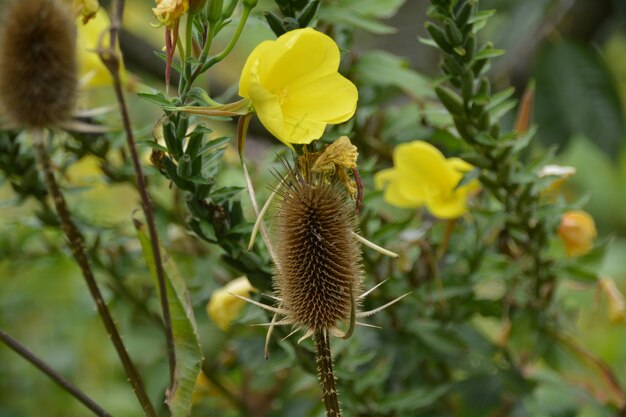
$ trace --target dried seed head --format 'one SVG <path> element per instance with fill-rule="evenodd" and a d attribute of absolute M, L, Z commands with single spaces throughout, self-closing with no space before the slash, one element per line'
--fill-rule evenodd
<path fill-rule="evenodd" d="M 75 52 L 76 32 L 72 10 L 57 0 L 11 0 L 5 7 L 0 28 L 0 102 L 3 115 L 10 122 L 19 126 L 31 128 L 40 128 L 53 126 L 69 118 L 75 104 L 77 85 L 77 66 Z"/>
<path fill-rule="evenodd" d="M 276 288 L 289 322 L 308 331 L 335 329 L 338 321 L 350 322 L 351 312 L 360 290 L 362 275 L 360 248 L 352 234 L 356 226 L 356 219 L 346 191 L 336 180 L 331 183 L 326 180 L 327 176 L 305 169 L 305 174 L 301 174 L 298 170 L 292 169 L 279 193 L 283 197 L 275 216 L 279 269 L 275 282 Z"/>

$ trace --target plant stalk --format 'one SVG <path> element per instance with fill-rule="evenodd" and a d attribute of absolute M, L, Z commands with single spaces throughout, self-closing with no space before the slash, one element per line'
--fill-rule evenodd
<path fill-rule="evenodd" d="M 86 394 L 53 369 L 46 363 L 31 352 L 23 345 L 0 329 L 0 339 L 8 347 L 33 365 L 52 379 L 58 385 L 79 401 L 95 414 L 100 417 L 112 417 L 111 415 Z"/>
<path fill-rule="evenodd" d="M 133 134 L 128 110 L 122 88 L 119 70 L 120 58 L 116 48 L 118 31 L 121 24 L 124 5 L 124 0 L 116 0 L 111 18 L 110 37 L 110 45 L 108 50 L 101 50 L 100 57 L 103 62 L 110 72 L 113 80 L 113 85 L 119 106 L 127 141 L 134 169 L 143 210 L 147 225 L 154 259 L 159 291 L 159 295 L 163 318 L 169 367 L 169 376 L 170 380 L 169 389 L 173 389 L 175 381 L 176 358 L 172 325 L 162 260 L 152 206 L 143 173 Z"/>
<path fill-rule="evenodd" d="M 157 416 L 156 412 L 146 393 L 143 383 L 127 351 L 98 286 L 88 259 L 82 234 L 72 220 L 70 212 L 63 195 L 52 170 L 51 163 L 44 144 L 44 132 L 40 130 L 33 133 L 35 152 L 40 166 L 43 172 L 46 185 L 54 203 L 62 229 L 66 236 L 74 258 L 80 269 L 108 334 L 115 348 L 125 370 L 131 385 L 146 415 L 153 417 Z"/>
<path fill-rule="evenodd" d="M 341 413 L 336 386 L 336 379 L 334 373 L 330 345 L 329 334 L 327 330 L 317 330 L 314 336 L 316 351 L 316 359 L 318 371 L 318 375 L 323 393 L 323 399 L 325 406 L 327 417 L 341 417 Z"/>

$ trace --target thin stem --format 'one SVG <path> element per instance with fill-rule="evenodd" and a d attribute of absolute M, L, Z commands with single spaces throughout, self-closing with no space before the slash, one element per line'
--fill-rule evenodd
<path fill-rule="evenodd" d="M 136 147 L 131 125 L 128 110 L 123 92 L 119 71 L 119 62 L 120 58 L 116 48 L 117 38 L 117 32 L 121 24 L 124 5 L 124 0 L 116 0 L 114 4 L 115 8 L 111 18 L 110 37 L 110 51 L 101 52 L 100 56 L 103 62 L 110 72 L 113 79 L 113 85 L 120 110 L 128 146 L 132 160 L 143 210 L 148 228 L 152 251 L 153 252 L 165 332 L 169 367 L 170 389 L 173 388 L 175 380 L 176 358 L 174 347 L 174 341 L 170 311 L 162 260 L 152 206 L 142 170 L 138 153 Z"/>
<path fill-rule="evenodd" d="M 314 336 L 316 351 L 316 358 L 318 373 L 323 393 L 323 400 L 325 405 L 327 417 L 341 417 L 341 411 L 339 406 L 338 395 L 336 387 L 336 379 L 334 374 L 328 330 L 317 330 Z"/>
<path fill-rule="evenodd" d="M 248 18 L 251 11 L 251 8 L 247 6 L 244 6 L 240 20 L 235 32 L 229 43 L 225 49 L 220 53 L 211 59 L 212 65 L 220 61 L 226 57 L 232 50 L 236 44 L 244 28 Z"/>
<path fill-rule="evenodd" d="M 87 395 L 57 372 L 46 363 L 31 352 L 24 346 L 0 329 L 0 340 L 17 354 L 21 356 L 41 371 L 50 377 L 54 382 L 84 405 L 96 415 L 102 417 L 113 417 Z"/>
<path fill-rule="evenodd" d="M 198 65 L 195 70 L 186 82 L 185 87 L 181 91 L 180 97 L 185 103 L 186 96 L 197 77 L 227 56 L 232 50 L 236 44 L 244 28 L 252 8 L 248 6 L 244 6 L 240 20 L 234 34 L 226 48 L 217 55 L 209 59 L 206 63 Z M 209 29 L 209 38 L 208 38 L 204 48 L 199 62 L 203 62 L 208 54 L 213 36 L 212 29 Z"/>
<path fill-rule="evenodd" d="M 90 293 L 95 302 L 99 314 L 120 359 L 135 393 L 146 414 L 151 417 L 157 417 L 156 412 L 146 393 L 142 380 L 131 360 L 97 284 L 86 253 L 83 236 L 72 220 L 71 215 L 59 186 L 54 176 L 51 165 L 43 140 L 44 131 L 35 131 L 34 136 L 34 146 L 37 158 L 43 172 L 46 185 L 54 203 L 62 229 L 67 237 L 69 246 L 87 284 Z"/>

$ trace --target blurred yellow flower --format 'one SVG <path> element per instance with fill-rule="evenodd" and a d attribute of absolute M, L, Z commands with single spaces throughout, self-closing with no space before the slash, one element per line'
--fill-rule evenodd
<path fill-rule="evenodd" d="M 589 252 L 593 246 L 593 242 L 596 237 L 597 233 L 593 218 L 586 212 L 581 210 L 567 211 L 562 218 L 558 230 L 558 234 L 565 246 L 566 253 L 570 256 L 576 256 L 583 255 Z"/>
<path fill-rule="evenodd" d="M 355 111 L 358 97 L 358 91 L 353 83 L 338 73 L 340 58 L 339 48 L 329 36 L 310 28 L 289 31 L 274 41 L 264 41 L 255 48 L 249 56 L 242 72 L 239 87 L 239 95 L 250 100 L 262 124 L 277 138 L 287 144 L 307 144 L 321 137 L 327 124 L 336 124 L 346 121 L 352 117 Z"/>
<path fill-rule="evenodd" d="M 91 88 L 112 85 L 112 79 L 108 70 L 101 61 L 97 51 L 101 35 L 103 32 L 108 30 L 110 26 L 110 21 L 108 16 L 103 9 L 100 13 L 96 14 L 92 21 L 85 25 L 78 25 L 77 46 L 77 52 L 81 77 L 81 86 L 84 88 Z M 127 81 L 127 75 L 122 62 L 120 73 L 123 84 Z M 109 47 L 109 37 L 107 33 L 103 38 L 103 48 Z M 118 47 L 118 53 L 121 53 Z"/>
<path fill-rule="evenodd" d="M 248 296 L 253 288 L 246 277 L 242 276 L 230 282 L 221 288 L 214 291 L 209 302 L 206 307 L 208 315 L 211 319 L 221 330 L 226 331 L 229 329 L 230 325 L 245 304 L 245 301 L 232 295 L 233 294 L 244 296 Z"/>
<path fill-rule="evenodd" d="M 401 144 L 396 147 L 393 154 L 394 167 L 380 172 L 375 175 L 376 189 L 385 189 L 384 199 L 390 204 L 402 208 L 414 208 L 424 206 L 435 216 L 444 219 L 452 219 L 463 215 L 467 210 L 467 199 L 479 189 L 479 184 L 477 180 L 473 180 L 463 186 L 457 187 L 464 174 L 472 169 L 472 165 L 458 158 L 452 158 L 446 159 L 442 153 L 432 145 L 422 141 L 415 141 L 409 143 Z"/>
<path fill-rule="evenodd" d="M 610 321 L 615 324 L 623 322 L 626 318 L 626 301 L 612 278 L 603 277 L 600 278 L 598 283 L 601 289 L 608 298 L 608 316 Z"/>
<path fill-rule="evenodd" d="M 171 29 L 189 9 L 189 0 L 156 0 L 156 7 L 152 9 L 154 15 L 159 22 L 161 24 Z"/>

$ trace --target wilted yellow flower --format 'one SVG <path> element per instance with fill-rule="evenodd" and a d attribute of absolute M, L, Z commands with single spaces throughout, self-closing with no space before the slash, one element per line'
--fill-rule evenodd
<path fill-rule="evenodd" d="M 159 23 L 171 29 L 189 9 L 189 0 L 156 0 L 156 7 L 152 9 L 153 12 Z"/>
<path fill-rule="evenodd" d="M 385 190 L 384 198 L 388 203 L 398 207 L 407 208 L 414 208 L 424 206 L 435 216 L 444 219 L 450 219 L 459 217 L 467 211 L 467 199 L 480 188 L 477 180 L 473 180 L 460 187 L 456 188 L 464 174 L 472 169 L 471 165 L 458 158 L 452 158 L 446 159 L 442 153 L 432 145 L 422 141 L 415 141 L 409 143 L 401 144 L 396 147 L 393 154 L 394 167 L 380 172 L 375 175 L 376 188 Z"/>
<path fill-rule="evenodd" d="M 315 172 L 322 172 L 327 171 L 334 172 L 337 167 L 348 169 L 356 168 L 356 163 L 358 155 L 357 147 L 353 145 L 347 136 L 342 136 L 323 150 L 314 163 L 312 169 Z"/>
<path fill-rule="evenodd" d="M 626 301 L 612 278 L 603 277 L 599 279 L 598 284 L 603 292 L 608 297 L 608 316 L 610 321 L 615 324 L 623 322 L 626 318 Z"/>
<path fill-rule="evenodd" d="M 88 25 L 78 25 L 77 48 L 77 52 L 81 77 L 81 84 L 83 88 L 89 88 L 112 85 L 112 78 L 108 70 L 101 61 L 97 51 L 102 33 L 110 28 L 110 21 L 108 16 L 104 10 L 100 11 Z M 120 72 L 123 84 L 126 82 L 127 75 L 122 61 Z M 102 48 L 106 48 L 110 45 L 108 33 L 104 35 Z"/>
<path fill-rule="evenodd" d="M 343 122 L 351 118 L 355 112 L 358 95 L 357 90 L 353 83 L 338 73 L 340 58 L 339 48 L 329 36 L 310 28 L 289 31 L 274 41 L 264 41 L 256 47 L 248 58 L 242 73 L 239 86 L 239 95 L 250 100 L 261 122 L 275 137 L 287 144 L 306 144 L 321 137 L 327 124 L 335 124 Z"/>
<path fill-rule="evenodd" d="M 596 237 L 597 233 L 593 218 L 586 212 L 581 210 L 567 211 L 563 216 L 557 232 L 565 246 L 566 253 L 570 256 L 576 256 L 583 255 L 589 252 L 593 246 L 593 242 Z"/>
<path fill-rule="evenodd" d="M 214 291 L 209 302 L 206 307 L 208 315 L 219 328 L 224 331 L 228 330 L 231 323 L 245 304 L 245 301 L 232 295 L 233 294 L 244 296 L 248 296 L 253 288 L 246 277 L 242 276 L 230 282 L 221 288 Z"/>

